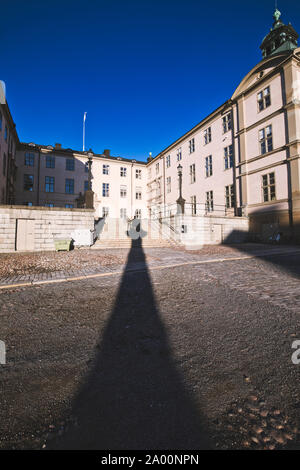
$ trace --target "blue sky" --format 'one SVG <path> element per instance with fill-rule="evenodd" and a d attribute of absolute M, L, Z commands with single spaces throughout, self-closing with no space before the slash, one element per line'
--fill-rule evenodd
<path fill-rule="evenodd" d="M 0 78 L 6 82 L 8 102 L 21 140 L 44 144 L 59 142 L 65 147 L 82 150 L 82 114 L 87 110 L 86 147 L 100 154 L 105 148 L 111 148 L 112 154 L 145 159 L 151 150 L 154 156 L 229 98 L 242 78 L 261 58 L 259 45 L 272 25 L 274 0 L 254 0 L 245 3 L 235 0 L 203 2 L 199 0 L 130 0 L 126 1 L 114 0 L 11 0 L 1 4 L 2 21 L 0 33 L 2 64 Z M 300 0 L 277 0 L 283 22 L 290 22 L 300 34 Z"/>

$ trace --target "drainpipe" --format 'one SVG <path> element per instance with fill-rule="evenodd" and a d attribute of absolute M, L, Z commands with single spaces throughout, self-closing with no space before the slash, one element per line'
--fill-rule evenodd
<path fill-rule="evenodd" d="M 39 148 L 38 163 L 38 173 L 37 190 L 37 206 L 39 206 L 40 198 L 40 150 Z"/>

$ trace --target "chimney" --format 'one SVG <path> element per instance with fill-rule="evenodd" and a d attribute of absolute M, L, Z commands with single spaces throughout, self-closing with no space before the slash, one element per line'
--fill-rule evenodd
<path fill-rule="evenodd" d="M 110 157 L 110 150 L 108 149 L 104 149 L 104 152 L 103 152 L 106 157 Z"/>
<path fill-rule="evenodd" d="M 55 143 L 55 149 L 61 149 L 62 147 L 63 146 L 59 143 Z"/>

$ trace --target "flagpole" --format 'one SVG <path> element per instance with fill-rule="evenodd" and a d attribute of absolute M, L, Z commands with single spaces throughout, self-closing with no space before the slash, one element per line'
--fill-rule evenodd
<path fill-rule="evenodd" d="M 85 150 L 85 125 L 86 117 L 87 113 L 85 111 L 83 119 L 83 153 Z"/>

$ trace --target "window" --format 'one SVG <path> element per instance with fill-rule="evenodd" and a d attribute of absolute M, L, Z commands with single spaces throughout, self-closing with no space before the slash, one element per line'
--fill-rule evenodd
<path fill-rule="evenodd" d="M 193 183 L 195 183 L 196 179 L 195 168 L 195 164 L 191 164 L 193 165 L 190 165 L 190 181 L 191 185 Z"/>
<path fill-rule="evenodd" d="M 74 194 L 74 179 L 66 179 L 65 182 L 65 193 L 70 194 Z"/>
<path fill-rule="evenodd" d="M 121 208 L 120 211 L 120 217 L 121 219 L 125 219 L 127 216 L 127 209 L 125 208 Z"/>
<path fill-rule="evenodd" d="M 66 159 L 66 170 L 69 171 L 74 171 L 75 169 L 75 160 L 73 159 Z"/>
<path fill-rule="evenodd" d="M 204 132 L 204 143 L 205 145 L 211 142 L 212 138 L 211 131 L 211 127 L 207 128 Z"/>
<path fill-rule="evenodd" d="M 206 208 L 207 212 L 212 212 L 214 208 L 213 199 L 213 191 L 210 191 L 206 192 Z"/>
<path fill-rule="evenodd" d="M 141 209 L 136 209 L 135 212 L 135 218 L 141 219 Z"/>
<path fill-rule="evenodd" d="M 233 146 L 231 145 L 229 146 L 224 148 L 224 168 L 225 170 L 229 169 L 233 167 Z"/>
<path fill-rule="evenodd" d="M 273 142 L 272 131 L 272 127 L 271 125 L 266 127 L 266 128 L 259 131 L 259 138 L 261 154 L 264 154 L 273 150 Z"/>
<path fill-rule="evenodd" d="M 102 196 L 105 197 L 109 197 L 109 183 L 103 183 L 102 186 Z"/>
<path fill-rule="evenodd" d="M 191 196 L 191 209 L 192 215 L 196 215 L 197 211 L 196 196 L 194 195 L 195 196 Z"/>
<path fill-rule="evenodd" d="M 89 184 L 88 180 L 85 180 L 84 183 L 84 192 L 88 191 L 89 189 Z"/>
<path fill-rule="evenodd" d="M 48 155 L 47 157 L 46 155 L 46 168 L 54 169 L 55 167 L 55 157 L 53 156 Z"/>
<path fill-rule="evenodd" d="M 271 105 L 270 88 L 271 87 L 267 87 L 257 95 L 258 107 L 258 111 L 262 111 L 263 110 Z"/>
<path fill-rule="evenodd" d="M 194 152 L 195 150 L 195 140 L 193 137 L 189 142 L 189 152 L 190 154 Z"/>
<path fill-rule="evenodd" d="M 107 164 L 103 164 L 102 173 L 105 175 L 109 175 L 109 165 Z"/>
<path fill-rule="evenodd" d="M 35 155 L 32 153 L 30 153 L 26 152 L 25 154 L 25 158 L 24 162 L 25 166 L 30 167 L 34 167 L 34 163 Z"/>
<path fill-rule="evenodd" d="M 234 190 L 234 185 L 229 185 L 225 187 L 225 204 L 227 209 L 229 208 L 233 208 L 234 206 L 235 199 Z"/>
<path fill-rule="evenodd" d="M 177 151 L 177 161 L 183 160 L 182 159 L 182 150 L 180 147 Z"/>
<path fill-rule="evenodd" d="M 275 182 L 275 173 L 273 172 L 269 174 L 267 174 L 262 176 L 263 201 L 265 202 L 272 201 L 276 199 Z"/>
<path fill-rule="evenodd" d="M 169 177 L 171 176 L 167 177 L 166 181 L 167 183 L 167 193 L 170 193 L 171 191 L 171 177 Z"/>
<path fill-rule="evenodd" d="M 223 133 L 225 133 L 232 129 L 232 120 L 231 113 L 227 113 L 222 119 L 223 129 Z"/>
<path fill-rule="evenodd" d="M 102 216 L 103 218 L 108 217 L 109 213 L 109 208 L 107 207 L 102 207 Z"/>
<path fill-rule="evenodd" d="M 120 176 L 122 177 L 126 177 L 127 175 L 127 168 L 125 167 L 121 167 L 120 170 Z"/>
<path fill-rule="evenodd" d="M 127 186 L 121 186 L 120 189 L 120 197 L 122 198 L 126 198 L 127 196 Z"/>
<path fill-rule="evenodd" d="M 54 185 L 55 181 L 54 177 L 46 176 L 45 179 L 45 192 L 49 192 L 53 193 L 54 191 Z"/>
<path fill-rule="evenodd" d="M 140 169 L 136 169 L 136 179 L 141 179 L 142 177 L 142 170 Z"/>
<path fill-rule="evenodd" d="M 75 205 L 68 203 L 66 205 L 65 203 L 65 208 L 71 209 L 75 207 L 73 206 Z"/>
<path fill-rule="evenodd" d="M 49 208 L 54 207 L 54 204 L 52 203 L 45 203 L 45 207 L 51 207 Z"/>
<path fill-rule="evenodd" d="M 142 198 L 142 194 L 141 190 L 137 188 L 136 191 L 136 200 L 141 200 Z"/>
<path fill-rule="evenodd" d="M 155 165 L 156 170 L 156 174 L 159 174 L 159 163 L 156 163 L 156 167 Z"/>
<path fill-rule="evenodd" d="M 34 177 L 35 176 L 31 175 L 25 174 L 24 177 L 24 190 L 27 191 L 33 191 Z"/>
<path fill-rule="evenodd" d="M 3 176 L 6 176 L 6 172 L 7 160 L 5 152 L 3 155 Z"/>
<path fill-rule="evenodd" d="M 8 130 L 7 126 L 5 126 L 5 129 L 4 138 L 7 143 L 8 137 Z"/>
<path fill-rule="evenodd" d="M 169 154 L 166 158 L 166 167 L 169 168 L 171 164 L 170 156 Z"/>
<path fill-rule="evenodd" d="M 26 206 L 32 207 L 33 205 L 33 203 L 31 202 L 24 202 L 23 205 Z"/>
<path fill-rule="evenodd" d="M 207 177 L 211 176 L 213 171 L 212 170 L 212 157 L 211 155 L 207 157 L 206 157 L 205 161 L 205 165 L 206 177 Z"/>

